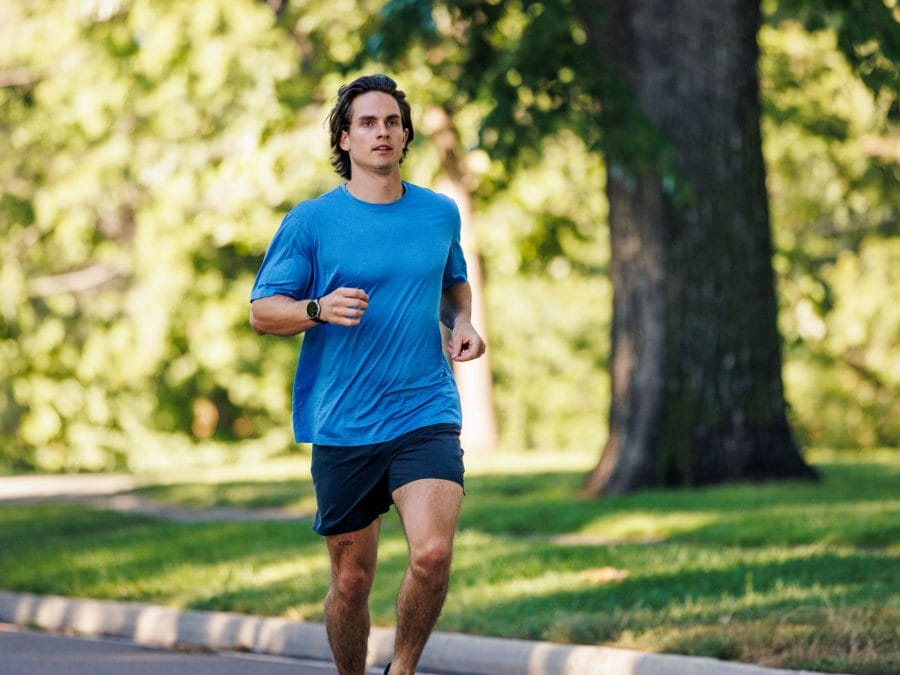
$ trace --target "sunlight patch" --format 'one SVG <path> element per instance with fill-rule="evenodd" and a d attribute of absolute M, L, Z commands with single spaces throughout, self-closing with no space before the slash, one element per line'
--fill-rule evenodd
<path fill-rule="evenodd" d="M 596 568 L 583 571 L 580 576 L 593 584 L 604 584 L 622 580 L 629 576 L 629 571 L 607 566 Z"/>

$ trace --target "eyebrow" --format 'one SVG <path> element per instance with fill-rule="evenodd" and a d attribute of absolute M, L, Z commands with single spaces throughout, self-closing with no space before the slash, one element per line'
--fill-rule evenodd
<path fill-rule="evenodd" d="M 359 115 L 356 119 L 360 121 L 372 120 L 376 120 L 379 118 L 375 115 Z M 387 120 L 401 119 L 401 115 L 394 113 L 386 116 L 384 119 Z"/>

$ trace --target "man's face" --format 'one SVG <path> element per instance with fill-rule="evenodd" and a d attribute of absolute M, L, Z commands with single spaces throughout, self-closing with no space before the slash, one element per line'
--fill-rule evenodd
<path fill-rule="evenodd" d="M 398 170 L 403 151 L 407 143 L 408 131 L 403 128 L 399 105 L 392 96 L 383 92 L 372 91 L 359 95 L 353 101 L 351 108 L 351 122 L 349 131 L 342 131 L 340 142 L 340 148 L 349 153 L 353 176 L 359 170 L 386 175 Z"/>

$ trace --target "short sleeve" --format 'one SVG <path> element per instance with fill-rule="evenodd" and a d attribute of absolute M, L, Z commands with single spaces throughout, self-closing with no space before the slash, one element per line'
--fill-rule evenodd
<path fill-rule="evenodd" d="M 456 220 L 453 237 L 444 269 L 442 283 L 442 289 L 445 290 L 453 286 L 467 281 L 467 267 L 460 241 L 461 226 L 461 222 L 458 210 L 454 204 L 454 211 Z"/>
<path fill-rule="evenodd" d="M 310 242 L 306 241 L 305 229 L 292 211 L 287 214 L 269 245 L 251 291 L 251 301 L 275 295 L 285 295 L 297 300 L 308 298 L 313 274 L 313 268 L 310 253 Z"/>

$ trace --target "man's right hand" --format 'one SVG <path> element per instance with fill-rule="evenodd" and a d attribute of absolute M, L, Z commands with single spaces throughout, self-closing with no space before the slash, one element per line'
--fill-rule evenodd
<path fill-rule="evenodd" d="M 362 316 L 368 307 L 369 296 L 362 289 L 341 287 L 324 296 L 319 298 L 320 318 L 327 323 L 346 326 L 355 326 L 359 324 Z"/>

